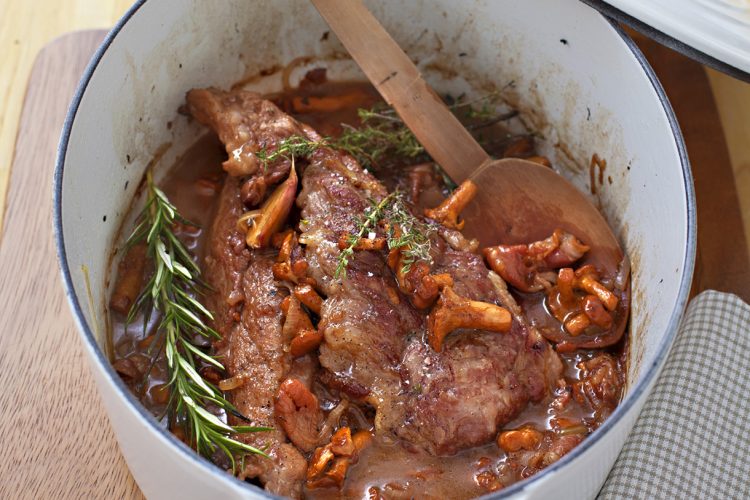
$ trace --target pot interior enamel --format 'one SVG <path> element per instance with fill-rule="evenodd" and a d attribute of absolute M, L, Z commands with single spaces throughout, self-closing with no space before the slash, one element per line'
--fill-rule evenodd
<path fill-rule="evenodd" d="M 576 0 L 521 0 L 456 2 L 452 0 L 410 1 L 383 0 L 366 3 L 439 91 L 480 95 L 501 88 L 503 98 L 520 110 L 527 126 L 541 135 L 543 151 L 557 167 L 587 193 L 591 186 L 589 163 L 594 152 L 608 162 L 594 197 L 631 258 L 633 291 L 627 395 L 612 417 L 580 446 L 549 469 L 496 495 L 543 496 L 552 491 L 563 498 L 588 497 L 597 491 L 617 455 L 670 346 L 687 297 L 695 252 L 695 222 L 692 183 L 681 137 L 665 95 L 642 56 L 616 26 Z M 282 83 L 277 70 L 301 55 L 328 66 L 332 78 L 362 78 L 309 2 L 291 0 L 259 1 L 151 0 L 137 3 L 108 37 L 84 76 L 63 132 L 56 175 L 56 234 L 64 280 L 105 403 L 124 454 L 141 488 L 151 498 L 179 492 L 193 498 L 222 494 L 237 498 L 264 494 L 259 489 L 236 480 L 194 456 L 191 451 L 166 432 L 134 400 L 107 362 L 107 301 L 110 285 L 111 255 L 122 222 L 149 162 L 162 174 L 198 135 L 199 127 L 177 113 L 188 89 L 205 86 L 226 87 L 265 70 L 273 76 L 249 82 L 251 86 L 277 90 Z"/>

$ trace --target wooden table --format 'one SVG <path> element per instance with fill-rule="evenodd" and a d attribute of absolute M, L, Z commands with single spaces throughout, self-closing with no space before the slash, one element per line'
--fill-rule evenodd
<path fill-rule="evenodd" d="M 42 131 L 40 124 L 61 123 L 67 103 L 39 101 L 40 86 L 60 85 L 70 94 L 76 77 L 69 75 L 61 80 L 30 87 L 26 100 L 36 106 L 24 113 L 15 164 L 23 166 L 13 173 L 6 235 L 0 234 L 0 369 L 4 382 L 0 397 L 0 498 L 71 498 L 88 497 L 137 498 L 142 497 L 121 457 L 95 389 L 57 277 L 49 226 L 49 176 L 33 169 L 49 169 L 59 129 Z M 664 83 L 685 133 L 694 170 L 699 208 L 699 251 L 695 289 L 714 288 L 738 293 L 746 300 L 750 300 L 747 249 L 741 213 L 750 214 L 742 203 L 750 199 L 750 87 L 710 72 L 707 77 L 702 67 L 643 39 L 638 40 Z M 74 0 L 25 2 L 0 0 L 0 46 L 10 49 L 0 53 L 0 71 L 5 108 L 0 114 L 0 193 L 6 185 L 26 83 L 34 55 L 46 40 L 65 30 L 84 26 L 109 24 L 126 8 L 127 0 L 102 5 L 92 0 Z M 87 55 L 74 52 L 69 37 L 54 42 L 65 58 L 42 56 L 37 65 L 49 64 L 62 74 L 62 64 L 72 63 L 81 71 Z M 41 182 L 40 199 L 15 194 Z M 99 33 L 89 33 L 87 45 L 91 51 Z M 33 269 L 23 279 L 17 269 Z M 723 126 L 726 131 L 726 144 L 717 130 Z M 717 113 L 711 90 L 719 107 Z"/>

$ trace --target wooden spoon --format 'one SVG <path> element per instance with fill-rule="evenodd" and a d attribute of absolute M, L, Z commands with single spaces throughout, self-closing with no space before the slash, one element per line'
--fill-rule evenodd
<path fill-rule="evenodd" d="M 557 227 L 570 232 L 591 247 L 583 262 L 595 265 L 604 276 L 612 278 L 618 274 L 624 255 L 617 240 L 602 215 L 580 191 L 550 168 L 520 159 L 492 160 L 422 77 L 417 68 L 360 0 L 311 0 L 314 5 L 353 58 L 388 104 L 392 106 L 431 156 L 457 184 L 470 178 L 478 187 L 477 194 L 463 214 L 466 221 L 465 235 L 479 239 L 482 246 L 527 243 L 545 238 Z M 629 278 L 617 312 L 617 323 L 608 334 L 590 338 L 586 335 L 564 339 L 580 347 L 599 347 L 616 342 L 622 335 L 627 321 L 630 289 Z"/>

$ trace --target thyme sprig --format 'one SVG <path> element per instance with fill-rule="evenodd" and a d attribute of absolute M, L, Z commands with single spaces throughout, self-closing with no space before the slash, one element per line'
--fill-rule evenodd
<path fill-rule="evenodd" d="M 370 205 L 365 209 L 364 213 L 356 222 L 356 231 L 347 237 L 347 247 L 343 249 L 339 255 L 336 271 L 334 277 L 346 278 L 346 271 L 358 241 L 376 228 L 379 224 L 383 223 L 387 226 L 386 235 L 386 242 L 389 250 L 401 249 L 401 273 L 407 273 L 414 262 L 421 261 L 433 262 L 430 253 L 430 236 L 435 232 L 433 228 L 413 215 L 406 205 L 402 193 L 398 190 L 391 193 L 380 201 L 370 200 Z"/>
<path fill-rule="evenodd" d="M 429 160 L 429 155 L 393 108 L 379 104 L 370 109 L 357 109 L 358 116 L 361 124 L 357 127 L 342 122 L 342 133 L 337 137 L 328 137 L 315 141 L 299 135 L 291 136 L 279 142 L 271 152 L 265 147 L 255 154 L 266 169 L 270 164 L 282 158 L 286 159 L 308 157 L 320 147 L 329 147 L 343 151 L 353 156 L 362 167 L 371 170 L 383 166 L 388 162 L 408 160 L 413 162 Z M 498 113 L 495 104 L 499 98 L 500 90 L 468 101 L 462 97 L 452 101 L 449 107 L 460 119 L 475 121 L 466 127 L 472 130 L 477 130 L 516 116 L 518 112 Z M 455 185 L 447 176 L 443 175 L 449 188 L 454 189 Z M 483 142 L 482 137 L 477 137 L 478 141 Z"/>
<path fill-rule="evenodd" d="M 431 245 L 430 238 L 435 232 L 434 227 L 414 216 L 405 204 L 402 194 L 397 191 L 394 199 L 386 211 L 385 218 L 388 222 L 387 243 L 389 250 L 401 248 L 401 273 L 408 273 L 413 263 L 420 261 L 425 261 L 431 264 L 432 260 L 430 253 Z"/>
<path fill-rule="evenodd" d="M 342 124 L 343 130 L 342 134 L 330 143 L 333 147 L 345 151 L 355 157 L 362 166 L 369 169 L 376 169 L 388 160 L 428 161 L 429 157 L 427 153 L 411 131 L 397 114 L 394 109 L 381 104 L 369 109 L 359 109 L 358 114 L 361 124 L 358 128 L 348 124 Z M 460 96 L 448 106 L 459 119 L 481 121 L 468 126 L 469 130 L 479 129 L 516 116 L 518 112 L 498 113 L 496 103 L 500 96 L 500 91 L 496 91 L 469 101 Z M 477 137 L 481 144 L 483 138 Z"/>
<path fill-rule="evenodd" d="M 267 148 L 263 148 L 254 155 L 263 163 L 265 169 L 270 164 L 282 158 L 290 159 L 310 156 L 316 150 L 321 147 L 330 146 L 326 138 L 319 141 L 314 141 L 299 135 L 293 135 L 284 139 L 278 143 L 273 151 L 269 151 Z"/>
<path fill-rule="evenodd" d="M 350 154 L 365 168 L 373 168 L 379 165 L 387 158 L 395 158 L 415 160 L 421 156 L 425 155 L 425 151 L 414 135 L 393 110 L 389 108 L 384 109 L 374 108 L 369 110 L 359 108 L 358 115 L 362 124 L 359 128 L 346 124 L 342 124 L 343 130 L 342 134 L 333 142 L 333 146 Z"/>
<path fill-rule="evenodd" d="M 168 367 L 170 396 L 167 406 L 171 421 L 182 423 L 190 443 L 201 455 L 210 458 L 218 449 L 227 456 L 235 469 L 235 456 L 251 453 L 267 456 L 264 451 L 231 438 L 232 434 L 266 431 L 271 428 L 246 425 L 230 426 L 209 411 L 208 407 L 216 407 L 247 421 L 224 396 L 220 390 L 201 376 L 198 371 L 200 362 L 224 371 L 222 364 L 193 341 L 198 336 L 208 339 L 217 339 L 221 336 L 205 323 L 212 319 L 212 315 L 196 298 L 206 286 L 200 278 L 200 270 L 183 244 L 174 233 L 175 223 L 192 224 L 181 216 L 166 196 L 155 184 L 150 170 L 147 174 L 147 202 L 133 231 L 126 242 L 126 248 L 145 241 L 147 248 L 147 255 L 153 262 L 155 270 L 129 311 L 127 322 L 131 322 L 140 311 L 145 315 L 144 328 L 153 310 L 163 315 L 156 331 L 164 336 L 163 347 Z"/>
<path fill-rule="evenodd" d="M 370 205 L 365 210 L 363 215 L 356 223 L 357 228 L 356 233 L 350 234 L 347 239 L 347 247 L 340 252 L 337 267 L 334 276 L 336 279 L 346 277 L 346 271 L 349 263 L 349 259 L 353 256 L 355 247 L 358 241 L 375 228 L 382 219 L 386 208 L 396 196 L 397 192 L 393 192 L 378 202 L 374 200 L 370 200 Z"/>

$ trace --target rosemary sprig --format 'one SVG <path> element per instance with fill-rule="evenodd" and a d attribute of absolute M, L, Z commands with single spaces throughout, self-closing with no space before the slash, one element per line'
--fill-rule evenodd
<path fill-rule="evenodd" d="M 167 410 L 172 420 L 183 424 L 192 446 L 203 456 L 210 458 L 218 449 L 227 456 L 235 469 L 235 456 L 251 453 L 267 456 L 264 451 L 231 438 L 232 434 L 272 430 L 266 427 L 248 426 L 229 426 L 208 410 L 207 407 L 216 407 L 246 420 L 230 402 L 226 400 L 220 390 L 201 376 L 198 371 L 199 363 L 205 363 L 224 371 L 221 363 L 192 341 L 198 335 L 208 339 L 221 337 L 205 323 L 213 316 L 195 297 L 206 287 L 200 278 L 200 271 L 183 244 L 172 231 L 176 223 L 190 224 L 177 211 L 162 191 L 154 183 L 150 170 L 147 174 L 147 202 L 133 231 L 126 242 L 127 247 L 146 241 L 147 255 L 154 263 L 155 271 L 129 311 L 127 322 L 131 322 L 139 312 L 143 312 L 146 324 L 153 310 L 163 314 L 157 332 L 164 336 L 164 352 L 168 366 L 170 395 Z"/>
<path fill-rule="evenodd" d="M 430 238 L 434 229 L 413 215 L 404 202 L 402 192 L 394 191 L 379 202 L 371 200 L 363 215 L 356 223 L 357 231 L 347 237 L 347 246 L 339 255 L 336 271 L 334 277 L 346 277 L 346 270 L 353 255 L 358 241 L 371 231 L 381 222 L 387 223 L 386 242 L 389 250 L 400 248 L 403 256 L 401 272 L 406 274 L 410 269 L 413 263 L 422 260 L 432 263 L 432 259 L 430 255 Z"/>

